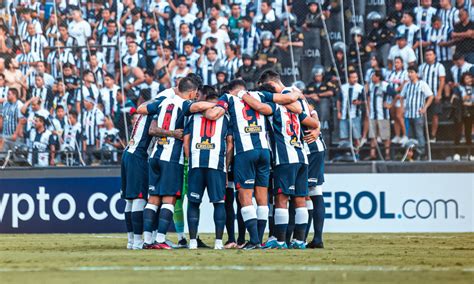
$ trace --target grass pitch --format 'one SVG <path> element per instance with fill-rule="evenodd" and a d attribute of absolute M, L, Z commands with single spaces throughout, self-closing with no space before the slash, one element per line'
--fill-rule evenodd
<path fill-rule="evenodd" d="M 325 234 L 325 250 L 288 250 L 284 251 L 270 250 L 247 251 L 237 250 L 213 251 L 215 250 L 131 251 L 125 249 L 126 239 L 124 234 L 96 235 L 88 234 L 0 235 L 0 283 L 141 283 L 145 282 L 176 283 L 309 283 L 344 282 L 401 283 L 405 282 L 474 283 L 474 234 Z M 202 239 L 209 244 L 213 244 L 212 235 L 204 235 Z"/>

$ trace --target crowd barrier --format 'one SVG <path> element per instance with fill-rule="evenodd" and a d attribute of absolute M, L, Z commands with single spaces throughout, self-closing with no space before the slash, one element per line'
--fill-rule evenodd
<path fill-rule="evenodd" d="M 326 211 L 326 232 L 473 232 L 474 192 L 474 163 L 465 162 L 453 163 L 442 162 L 432 163 L 373 163 L 331 164 L 326 166 L 326 181 L 323 187 Z M 125 231 L 123 216 L 124 201 L 120 199 L 120 169 L 116 167 L 97 167 L 93 168 L 54 168 L 6 169 L 0 171 L 0 233 L 108 233 Z M 199 229 L 202 232 L 214 232 L 213 219 L 202 217 Z M 212 208 L 206 196 L 201 207 L 201 216 L 212 216 Z"/>

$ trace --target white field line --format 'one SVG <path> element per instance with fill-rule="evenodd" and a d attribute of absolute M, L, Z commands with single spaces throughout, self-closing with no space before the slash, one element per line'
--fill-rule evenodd
<path fill-rule="evenodd" d="M 305 271 L 316 272 L 320 271 L 325 272 L 337 271 L 346 272 L 451 272 L 453 271 L 474 273 L 474 267 L 460 268 L 445 268 L 439 267 L 435 268 L 429 267 L 411 267 L 389 266 L 372 266 L 334 265 L 294 266 L 243 266 L 234 265 L 230 266 L 92 266 L 72 267 L 56 270 L 52 270 L 45 268 L 0 268 L 0 272 L 39 272 L 46 271 L 51 272 L 62 271 L 79 272 L 102 271 L 224 271 Z"/>

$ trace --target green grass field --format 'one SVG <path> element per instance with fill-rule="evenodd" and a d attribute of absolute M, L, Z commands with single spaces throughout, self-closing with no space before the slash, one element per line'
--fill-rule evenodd
<path fill-rule="evenodd" d="M 124 249 L 126 241 L 125 235 L 114 234 L 106 235 L 79 234 L 63 235 L 50 234 L 46 235 L 0 235 L 0 283 L 144 283 L 217 283 L 283 283 L 365 282 L 380 283 L 384 282 L 453 283 L 474 283 L 474 234 L 325 234 L 326 250 L 292 250 L 280 251 L 270 250 L 248 251 L 236 250 L 216 251 L 212 250 L 132 251 Z M 202 238 L 211 245 L 213 242 L 209 234 Z"/>

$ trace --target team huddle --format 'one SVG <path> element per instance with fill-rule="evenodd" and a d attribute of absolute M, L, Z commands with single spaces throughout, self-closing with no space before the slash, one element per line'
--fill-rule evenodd
<path fill-rule="evenodd" d="M 322 185 L 324 181 L 324 156 L 326 147 L 320 135 L 320 128 L 318 116 L 297 88 L 284 86 L 278 73 L 267 69 L 259 78 L 257 91 L 248 91 L 243 80 L 233 80 L 219 94 L 210 86 L 203 86 L 201 78 L 192 73 L 179 80 L 177 87 L 164 90 L 155 98 L 142 104 L 137 110 L 139 116 L 134 124 L 130 139 L 122 158 L 122 197 L 126 200 L 125 217 L 128 234 L 127 249 L 169 249 L 183 247 L 194 249 L 207 246 L 198 238 L 200 207 L 205 190 L 214 208 L 215 240 L 214 249 L 240 248 L 247 250 L 262 248 L 267 249 L 288 249 L 323 248 L 322 234 L 324 219 L 324 204 L 322 194 Z M 184 225 L 182 207 L 184 197 L 188 198 L 187 219 L 190 240 L 188 244 L 184 235 Z M 178 245 L 174 245 L 165 238 L 173 219 L 178 236 Z M 236 241 L 234 226 L 236 215 L 234 208 L 234 197 L 236 193 L 239 236 Z M 307 241 L 310 225 L 314 223 L 314 237 L 312 241 Z M 267 222 L 269 226 L 269 239 L 263 240 Z M 223 243 L 224 228 L 227 228 L 228 242 Z M 246 230 L 251 238 L 245 242 Z M 253 206 L 253 197 L 257 205 Z"/>

